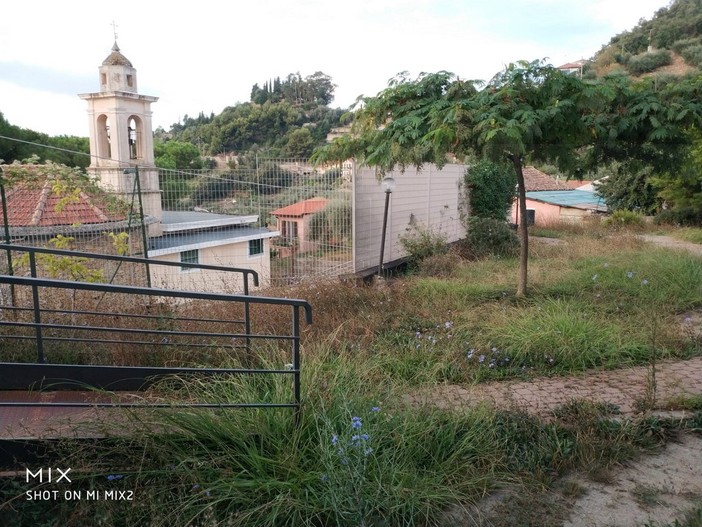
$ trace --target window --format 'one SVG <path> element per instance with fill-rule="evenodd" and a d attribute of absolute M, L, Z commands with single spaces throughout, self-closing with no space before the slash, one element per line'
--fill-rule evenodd
<path fill-rule="evenodd" d="M 255 239 L 253 240 L 249 240 L 249 256 L 254 256 L 263 254 L 264 250 L 264 239 Z"/>
<path fill-rule="evenodd" d="M 195 250 L 191 250 L 180 252 L 180 263 L 199 264 L 199 252 L 196 248 Z M 195 269 L 186 267 L 181 267 L 181 271 L 191 271 Z"/>

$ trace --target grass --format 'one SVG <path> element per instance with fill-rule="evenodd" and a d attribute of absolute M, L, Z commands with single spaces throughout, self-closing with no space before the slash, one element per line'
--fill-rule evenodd
<path fill-rule="evenodd" d="M 671 233 L 674 237 L 687 242 L 698 244 L 702 244 L 702 228 L 686 227 L 684 228 L 679 228 L 672 231 Z"/>
<path fill-rule="evenodd" d="M 357 362 L 352 353 L 338 354 L 331 348 L 315 349 L 305 371 L 305 408 L 299 428 L 294 428 L 291 412 L 271 410 L 203 411 L 164 410 L 153 414 L 133 413 L 130 435 L 88 445 L 68 441 L 58 447 L 63 465 L 88 468 L 76 475 L 71 489 L 132 489 L 134 502 L 28 502 L 17 499 L 6 505 L 3 525 L 26 525 L 36 507 L 42 507 L 44 518 L 61 518 L 64 525 L 78 525 L 90 518 L 90 525 L 196 525 L 335 526 L 382 525 L 441 525 L 447 508 L 462 508 L 505 484 L 537 482 L 543 486 L 574 467 L 607 467 L 635 455 L 639 447 L 656 445 L 661 437 L 651 433 L 652 423 L 636 422 L 615 423 L 603 420 L 600 409 L 574 403 L 557 422 L 548 424 L 521 412 L 483 408 L 461 410 L 439 409 L 432 405 L 407 402 L 403 395 L 413 388 L 410 384 L 394 381 L 371 365 Z M 181 387 L 200 400 L 270 399 L 290 387 L 280 378 L 263 384 L 244 377 L 234 382 L 222 379 L 207 383 L 188 381 Z"/>
<path fill-rule="evenodd" d="M 689 357 L 700 349 L 680 332 L 679 315 L 702 306 L 702 267 L 694 256 L 647 248 L 635 238 L 618 232 L 615 239 L 568 231 L 559 245 L 532 243 L 529 298 L 515 298 L 517 261 L 510 259 L 491 259 L 459 264 L 443 277 L 412 275 L 381 289 L 350 284 L 312 284 L 302 288 L 269 290 L 267 294 L 309 299 L 315 311 L 314 324 L 303 331 L 303 409 L 299 428 L 294 426 L 292 412 L 282 409 L 202 410 L 164 410 L 150 414 L 133 412 L 128 435 L 89 445 L 67 441 L 58 447 L 62 463 L 85 468 L 76 479 L 77 488 L 121 488 L 135 491 L 134 502 L 28 502 L 17 498 L 25 487 L 15 481 L 1 480 L 0 525 L 55 525 L 49 518 L 60 518 L 60 525 L 241 526 L 446 526 L 448 509 L 463 515 L 486 494 L 509 485 L 526 490 L 515 503 L 525 510 L 519 521 L 547 524 L 543 516 L 555 506 L 545 499 L 543 509 L 528 498 L 574 468 L 598 477 L 619 463 L 666 441 L 671 426 L 654 419 L 612 420 L 613 408 L 575 400 L 557 411 L 549 423 L 515 410 L 486 407 L 444 408 L 412 396 L 446 383 L 463 384 L 541 374 L 573 374 L 587 369 L 649 364 L 651 357 Z M 261 379 L 244 376 L 205 383 L 192 379 L 155 388 L 154 396 L 215 401 L 278 401 L 290 396 L 290 379 L 278 376 Z M 289 326 L 289 314 L 252 306 L 258 333 L 276 332 Z M 264 366 L 288 362 L 274 347 L 257 359 Z M 678 404 L 697 412 L 700 402 L 692 398 Z M 227 318 L 220 307 L 205 310 L 209 317 Z M 581 491 L 574 485 L 562 493 L 565 498 Z"/>

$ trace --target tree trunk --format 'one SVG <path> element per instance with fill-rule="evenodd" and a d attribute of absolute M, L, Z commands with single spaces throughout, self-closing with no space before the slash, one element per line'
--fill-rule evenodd
<path fill-rule="evenodd" d="M 517 177 L 518 210 L 519 219 L 518 224 L 518 232 L 520 240 L 519 272 L 518 285 L 516 293 L 516 297 L 524 297 L 527 292 L 528 247 L 528 238 L 525 182 L 522 167 L 522 161 L 520 156 L 514 155 L 510 156 Z"/>

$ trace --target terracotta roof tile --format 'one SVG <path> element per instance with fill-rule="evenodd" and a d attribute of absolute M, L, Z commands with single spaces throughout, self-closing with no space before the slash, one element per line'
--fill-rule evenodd
<path fill-rule="evenodd" d="M 569 184 L 562 180 L 557 180 L 532 166 L 523 167 L 523 171 L 525 182 L 526 192 L 537 191 L 573 190 Z"/>
<path fill-rule="evenodd" d="M 64 196 L 55 194 L 53 184 L 48 180 L 43 183 L 28 185 L 18 185 L 6 194 L 8 219 L 9 227 L 38 227 L 69 226 L 79 224 L 101 224 L 126 220 L 126 213 L 108 206 L 109 200 L 97 192 L 80 192 L 75 199 L 64 200 Z"/>
<path fill-rule="evenodd" d="M 323 209 L 327 205 L 328 201 L 326 198 L 316 197 L 295 203 L 291 205 L 274 210 L 269 214 L 277 216 L 292 216 L 299 217 L 317 212 Z"/>

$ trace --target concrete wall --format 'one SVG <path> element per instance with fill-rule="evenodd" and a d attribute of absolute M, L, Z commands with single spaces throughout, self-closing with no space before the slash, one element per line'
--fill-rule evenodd
<path fill-rule="evenodd" d="M 560 206 L 527 199 L 526 202 L 526 208 L 535 210 L 535 225 L 545 225 L 557 223 L 560 221 Z M 512 206 L 510 217 L 512 223 L 517 224 L 518 222 L 517 203 L 516 199 Z"/>
<path fill-rule="evenodd" d="M 234 294 L 243 292 L 243 286 L 242 275 L 238 273 L 222 272 L 203 270 L 182 270 L 178 267 L 151 265 L 152 287 L 205 292 L 217 292 Z M 252 269 L 258 273 L 261 287 L 267 287 L 270 282 L 270 239 L 264 239 L 264 249 L 262 254 L 254 256 L 248 256 L 248 242 L 243 242 L 199 249 L 199 264 L 227 266 Z M 170 254 L 157 256 L 153 259 L 180 262 L 180 251 Z M 252 291 L 256 288 L 251 287 Z"/>
<path fill-rule="evenodd" d="M 465 208 L 462 187 L 466 166 L 451 164 L 440 170 L 435 165 L 425 165 L 420 172 L 414 167 L 407 167 L 403 174 L 398 169 L 387 175 L 395 179 L 396 185 L 390 199 L 384 257 L 385 263 L 407 256 L 400 242 L 400 237 L 411 231 L 412 224 L 422 229 L 428 229 L 443 236 L 450 242 L 459 240 L 465 236 L 465 229 L 461 220 L 462 212 Z M 353 178 L 353 225 L 354 273 L 378 267 L 385 197 L 380 180 L 373 168 L 355 166 Z"/>
<path fill-rule="evenodd" d="M 526 202 L 527 209 L 533 209 L 535 212 L 535 224 L 539 226 L 546 226 L 558 223 L 562 221 L 577 222 L 583 218 L 591 216 L 591 212 L 583 209 L 568 207 L 563 207 L 558 205 L 545 203 L 538 201 L 527 199 Z M 512 206 L 510 217 L 512 223 L 517 223 L 517 207 L 515 202 Z"/>

